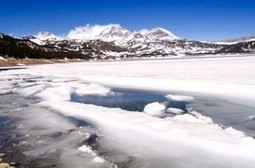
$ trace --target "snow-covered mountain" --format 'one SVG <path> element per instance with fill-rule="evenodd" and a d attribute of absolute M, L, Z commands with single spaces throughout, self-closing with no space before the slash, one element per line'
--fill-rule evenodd
<path fill-rule="evenodd" d="M 43 45 L 47 44 L 47 41 L 56 41 L 63 40 L 64 38 L 57 36 L 52 33 L 46 31 L 42 31 L 37 34 L 32 36 L 24 37 L 27 38 L 31 41 L 38 44 L 39 45 Z"/>
<path fill-rule="evenodd" d="M 109 26 L 98 35 L 98 38 L 102 40 L 108 41 L 112 41 L 116 42 L 120 44 L 124 42 L 128 43 L 130 41 L 140 41 L 142 42 L 166 40 L 167 41 L 178 39 L 181 39 L 172 33 L 162 28 L 156 28 L 149 30 L 144 29 L 140 31 L 132 31 L 122 27 L 120 25 L 116 24 L 117 25 L 111 25 Z"/>
<path fill-rule="evenodd" d="M 61 58 L 67 56 L 72 58 L 76 57 L 88 59 L 114 59 L 134 57 L 166 56 L 196 55 L 207 54 L 217 54 L 240 53 L 255 53 L 255 39 L 254 37 L 239 39 L 234 42 L 205 42 L 183 39 L 177 36 L 169 31 L 162 28 L 156 28 L 149 30 L 144 29 L 140 31 L 133 31 L 123 27 L 118 24 L 111 24 L 107 25 L 88 25 L 81 27 L 77 27 L 69 32 L 66 36 L 63 37 L 57 36 L 49 32 L 44 31 L 32 36 L 27 36 L 20 39 L 16 39 L 2 34 L 2 38 L 0 40 L 0 45 L 3 44 L 2 50 L 0 47 L 0 54 L 5 55 L 17 54 L 18 58 L 21 54 L 24 57 L 38 57 L 45 57 L 44 54 L 51 58 L 56 56 Z M 13 50 L 13 46 L 17 48 L 17 52 L 8 52 Z M 23 54 L 18 52 L 23 51 Z"/>
<path fill-rule="evenodd" d="M 180 39 L 179 37 L 175 35 L 171 32 L 169 32 L 169 31 L 162 28 L 153 28 L 155 29 L 147 30 L 145 29 L 140 31 L 141 34 L 145 36 L 151 40 L 157 41 L 160 40 L 166 40 L 164 41 L 170 40 L 168 41 L 173 40 Z"/>
<path fill-rule="evenodd" d="M 42 40 L 55 39 L 58 37 L 56 36 L 52 33 L 45 31 L 41 31 L 43 32 L 39 32 L 36 36 L 35 34 L 35 38 L 39 39 L 37 40 Z"/>
<path fill-rule="evenodd" d="M 99 33 L 100 34 L 96 37 L 99 39 L 106 41 L 126 41 L 126 39 L 129 39 L 133 37 L 134 32 L 131 31 L 125 28 L 124 28 L 117 24 L 113 24 L 115 25 L 109 25 Z"/>
<path fill-rule="evenodd" d="M 78 27 L 68 33 L 66 37 L 58 37 L 48 32 L 40 32 L 39 34 L 26 38 L 40 45 L 44 45 L 51 46 L 57 48 L 61 50 L 74 51 L 94 55 L 92 56 L 100 55 L 101 52 L 101 57 L 116 57 L 145 56 L 164 55 L 162 56 L 171 55 L 186 55 L 208 53 L 214 53 L 214 49 L 218 47 L 213 44 L 206 44 L 199 42 L 182 39 L 169 31 L 162 28 L 156 28 L 149 30 L 144 29 L 140 31 L 135 31 L 129 30 L 123 27 L 118 24 L 112 24 L 103 26 L 97 25 L 93 26 L 87 25 L 83 27 Z M 91 53 L 91 51 L 98 51 L 95 53 Z"/>
<path fill-rule="evenodd" d="M 129 30 L 125 28 L 118 24 L 108 24 L 110 25 L 101 26 L 97 25 L 93 26 L 87 25 L 83 27 L 78 27 L 73 30 L 71 30 L 67 36 L 69 39 L 90 40 L 100 40 L 109 42 L 113 42 L 120 45 L 124 46 L 132 41 L 141 42 L 155 41 L 162 40 L 170 40 L 181 39 L 172 33 L 166 30 L 161 28 L 157 28 L 150 30 L 146 30 L 146 29 L 139 31 L 135 31 Z"/>

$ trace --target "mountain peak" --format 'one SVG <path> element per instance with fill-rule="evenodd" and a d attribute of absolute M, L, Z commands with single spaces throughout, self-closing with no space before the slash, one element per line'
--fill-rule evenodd
<path fill-rule="evenodd" d="M 180 39 L 180 38 L 169 31 L 165 29 L 161 28 L 154 28 L 150 30 L 146 30 L 146 29 L 140 31 L 141 33 L 142 34 L 146 36 L 148 36 L 149 39 L 154 40 L 171 40 Z"/>
<path fill-rule="evenodd" d="M 125 29 L 119 24 L 111 24 L 107 25 L 108 28 L 117 29 Z"/>
<path fill-rule="evenodd" d="M 54 34 L 47 31 L 41 31 L 40 33 L 39 31 L 37 35 L 34 35 L 39 39 L 44 40 L 53 38 L 57 38 L 56 37 Z"/>
<path fill-rule="evenodd" d="M 31 39 L 29 40 L 39 45 L 43 45 L 47 42 L 45 41 L 54 41 L 61 40 L 62 38 L 55 35 L 54 34 L 47 31 L 40 31 L 42 32 L 38 32 L 36 35 L 24 37 L 24 38 Z"/>
<path fill-rule="evenodd" d="M 121 25 L 117 24 L 111 24 L 107 26 L 98 36 L 98 37 L 103 39 L 107 41 L 122 40 L 120 39 L 128 38 L 128 36 L 130 36 L 133 32 L 127 29 L 122 27 Z"/>

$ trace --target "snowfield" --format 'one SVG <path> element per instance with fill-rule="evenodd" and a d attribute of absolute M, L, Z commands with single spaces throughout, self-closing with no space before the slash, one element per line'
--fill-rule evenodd
<path fill-rule="evenodd" d="M 70 166 L 66 161 L 66 156 L 81 158 L 81 160 L 73 159 L 75 166 L 86 167 L 116 167 L 120 166 L 129 167 L 210 167 L 253 168 L 255 164 L 255 139 L 247 135 L 245 130 L 240 131 L 230 126 L 225 126 L 204 115 L 192 108 L 192 102 L 196 102 L 196 96 L 201 95 L 214 98 L 223 103 L 227 101 L 236 106 L 244 106 L 250 109 L 255 109 L 255 56 L 244 57 L 238 57 L 170 59 L 134 61 L 100 62 L 93 62 L 62 64 L 42 65 L 31 66 L 26 69 L 0 72 L 0 94 L 17 93 L 28 98 L 36 98 L 36 102 L 26 107 L 17 107 L 25 109 L 20 117 L 24 120 L 20 132 L 31 136 L 38 133 L 30 130 L 34 127 L 42 127 L 45 131 L 65 131 L 70 129 L 75 130 L 75 126 L 66 119 L 70 118 L 87 123 L 91 126 L 86 128 L 84 133 L 78 128 L 79 136 L 75 133 L 63 138 L 59 144 L 54 140 L 45 147 L 41 148 L 35 145 L 27 153 L 28 157 L 32 155 L 38 157 L 42 154 L 64 148 L 59 161 L 66 167 Z M 91 99 L 92 101 L 107 100 L 110 104 L 118 101 L 125 102 L 125 94 L 116 90 L 123 89 L 134 92 L 150 92 L 161 94 L 162 99 L 148 102 L 141 111 L 130 111 L 126 109 L 74 101 L 74 96 L 84 99 Z M 90 144 L 77 143 L 81 138 L 88 139 L 93 134 L 97 134 L 97 148 Z M 250 121 L 254 120 L 255 110 L 247 115 Z M 42 109 L 39 114 L 31 113 L 31 109 Z M 83 156 L 87 162 L 82 161 Z"/>

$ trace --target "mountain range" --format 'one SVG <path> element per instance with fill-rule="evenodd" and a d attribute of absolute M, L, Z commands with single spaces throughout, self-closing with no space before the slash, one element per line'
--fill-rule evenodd
<path fill-rule="evenodd" d="M 135 57 L 167 56 L 201 55 L 204 54 L 230 54 L 251 53 L 255 53 L 255 37 L 253 36 L 249 37 L 216 42 L 204 42 L 184 39 L 175 35 L 169 31 L 162 28 L 155 28 L 150 30 L 132 31 L 125 28 L 117 24 L 111 24 L 106 26 L 96 27 L 90 31 L 86 28 L 78 28 L 70 32 L 65 36 L 57 36 L 49 32 L 44 31 L 32 36 L 25 36 L 20 38 L 16 38 L 0 33 L 0 55 L 5 56 L 6 55 L 18 58 L 79 58 L 92 60 L 101 59 L 117 59 Z"/>

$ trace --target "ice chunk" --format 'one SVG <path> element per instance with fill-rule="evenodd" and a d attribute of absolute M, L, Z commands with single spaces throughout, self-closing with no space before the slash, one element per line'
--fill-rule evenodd
<path fill-rule="evenodd" d="M 106 87 L 103 86 L 98 84 L 92 83 L 83 87 L 80 87 L 75 90 L 75 93 L 80 96 L 85 95 L 94 95 L 105 96 L 111 93 L 111 92 L 110 88 Z"/>
<path fill-rule="evenodd" d="M 190 114 L 186 114 L 173 117 L 173 120 L 180 122 L 191 123 L 195 123 L 208 124 L 212 124 L 213 122 L 211 118 L 204 116 L 201 114 L 194 111 L 190 112 L 188 113 Z"/>
<path fill-rule="evenodd" d="M 195 111 L 191 111 L 190 114 L 191 114 L 201 121 L 208 124 L 212 124 L 213 122 L 211 118 L 203 115 Z"/>
<path fill-rule="evenodd" d="M 169 114 L 170 113 L 177 115 L 182 114 L 185 112 L 181 109 L 175 108 L 169 108 L 166 110 Z"/>
<path fill-rule="evenodd" d="M 177 95 L 170 94 L 166 96 L 165 96 L 168 100 L 181 101 L 187 101 L 188 102 L 193 100 L 194 98 L 191 96 Z"/>
<path fill-rule="evenodd" d="M 14 89 L 1 89 L 0 91 L 0 95 L 7 94 L 11 93 L 13 90 Z"/>
<path fill-rule="evenodd" d="M 77 149 L 80 150 L 82 152 L 90 154 L 92 156 L 96 157 L 97 155 L 98 154 L 94 151 L 93 151 L 91 146 L 86 145 L 83 145 Z"/>
<path fill-rule="evenodd" d="M 106 160 L 101 157 L 98 156 L 94 158 L 93 161 L 100 163 L 104 163 L 105 161 Z"/>
<path fill-rule="evenodd" d="M 93 151 L 91 146 L 86 145 L 83 145 L 77 149 L 80 150 L 80 151 L 88 154 L 94 157 L 93 161 L 96 162 L 100 163 L 104 163 L 107 161 L 105 159 L 101 157 L 94 151 Z"/>
<path fill-rule="evenodd" d="M 227 132 L 232 135 L 234 136 L 241 137 L 245 137 L 245 134 L 242 132 L 235 129 L 231 127 L 229 127 L 225 129 L 226 131 Z"/>
<path fill-rule="evenodd" d="M 152 116 L 159 117 L 163 117 L 165 116 L 165 112 L 166 108 L 165 105 L 161 104 L 158 102 L 152 102 L 154 103 L 150 103 L 145 106 L 144 111 L 145 113 L 150 115 Z"/>
<path fill-rule="evenodd" d="M 19 89 L 19 90 L 16 91 L 24 96 L 30 96 L 35 94 L 43 90 L 45 86 L 46 85 L 34 85 L 32 86 L 31 86 Z"/>
<path fill-rule="evenodd" d="M 172 118 L 172 120 L 178 122 L 193 123 L 199 123 L 203 122 L 192 115 L 188 114 L 183 114 L 185 115 L 179 115 Z"/>
<path fill-rule="evenodd" d="M 247 119 L 248 120 L 255 120 L 255 115 L 250 115 L 252 116 L 248 116 Z"/>
<path fill-rule="evenodd" d="M 70 98 L 70 93 L 72 92 L 72 88 L 68 87 L 70 86 L 63 85 L 63 86 L 56 87 L 52 87 L 48 88 L 37 94 L 35 95 L 38 96 L 46 100 L 69 100 Z"/>
<path fill-rule="evenodd" d="M 5 94 L 11 93 L 11 92 L 16 90 L 16 88 L 13 88 L 16 86 L 12 85 L 13 84 L 5 81 L 0 81 L 0 95 Z"/>

